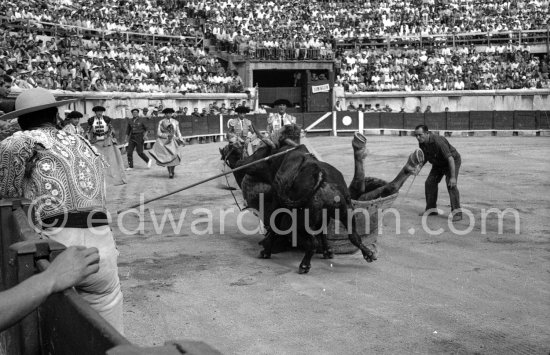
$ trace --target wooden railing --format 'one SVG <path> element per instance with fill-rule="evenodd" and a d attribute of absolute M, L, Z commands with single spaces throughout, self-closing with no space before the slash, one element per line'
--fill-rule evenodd
<path fill-rule="evenodd" d="M 547 52 L 550 38 L 550 27 L 534 30 L 501 31 L 495 32 L 470 32 L 443 34 L 417 34 L 398 36 L 371 36 L 363 38 L 352 38 L 342 41 L 337 44 L 337 49 L 356 49 L 368 47 L 391 47 L 415 44 L 421 47 L 432 45 L 434 43 L 439 43 L 453 47 L 473 44 L 477 46 L 481 46 L 501 44 L 507 44 L 511 40 L 516 44 L 525 44 L 530 45 L 539 44 L 547 46 Z"/>
<path fill-rule="evenodd" d="M 73 288 L 62 292 L 51 295 L 38 309 L 32 312 L 17 324 L 0 334 L 0 352 L 10 355 L 36 355 L 41 354 L 64 355 L 95 355 L 99 354 L 118 355 L 157 355 L 193 354 L 198 355 L 220 355 L 221 353 L 201 342 L 189 341 L 169 341 L 163 346 L 147 348 L 135 346 L 108 323 L 79 296 Z M 42 239 L 30 225 L 28 219 L 29 202 L 20 200 L 5 199 L 0 201 L 0 270 L 1 278 L 0 291 L 10 288 L 35 274 L 46 269 L 54 258 L 66 248 L 62 244 L 46 239 Z"/>

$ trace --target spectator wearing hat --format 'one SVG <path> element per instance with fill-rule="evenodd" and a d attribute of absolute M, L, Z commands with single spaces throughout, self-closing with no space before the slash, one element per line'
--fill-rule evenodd
<path fill-rule="evenodd" d="M 269 113 L 267 120 L 267 133 L 271 136 L 275 132 L 281 129 L 283 126 L 296 123 L 296 118 L 293 116 L 286 113 L 287 106 L 288 102 L 285 100 L 277 100 L 273 105 L 277 107 L 278 111 L 277 113 Z"/>
<path fill-rule="evenodd" d="M 70 111 L 66 116 L 65 121 L 65 125 L 63 128 L 63 130 L 69 133 L 79 135 L 83 137 L 85 136 L 85 133 L 83 129 L 79 123 L 81 117 L 82 119 L 83 115 L 78 111 Z"/>
<path fill-rule="evenodd" d="M 0 143 L 0 195 L 4 198 L 25 198 L 33 201 L 35 213 L 30 215 L 31 221 L 41 232 L 42 236 L 56 241 L 68 247 L 81 245 L 98 249 L 100 258 L 99 271 L 88 276 L 75 287 L 78 293 L 103 317 L 119 331 L 123 333 L 123 301 L 118 274 L 117 261 L 117 252 L 113 235 L 107 221 L 104 163 L 99 152 L 91 146 L 85 138 L 57 129 L 58 107 L 77 100 L 56 101 L 53 95 L 45 89 L 37 88 L 22 92 L 17 98 L 15 104 L 15 111 L 7 114 L 8 118 L 18 117 L 18 122 L 22 130 Z M 17 160 L 20 164 L 14 164 Z"/>
<path fill-rule="evenodd" d="M 88 134 L 89 140 L 98 150 L 102 154 L 108 165 L 108 166 L 105 172 L 106 182 L 108 185 L 115 186 L 121 185 L 126 183 L 126 175 L 124 171 L 124 166 L 120 150 L 118 149 L 114 131 L 111 122 L 111 118 L 103 115 L 106 110 L 103 106 L 95 106 L 91 109 L 95 114 L 95 116 L 88 119 Z"/>
<path fill-rule="evenodd" d="M 181 156 L 178 148 L 185 145 L 179 127 L 179 122 L 173 118 L 174 110 L 171 108 L 165 108 L 162 112 L 165 116 L 159 123 L 157 134 L 157 139 L 150 154 L 155 160 L 157 165 L 167 167 L 169 178 L 174 178 L 175 172 L 175 167 L 181 164 Z"/>
<path fill-rule="evenodd" d="M 152 163 L 152 161 L 148 156 L 144 154 L 144 148 L 145 138 L 147 133 L 147 129 L 144 118 L 139 117 L 140 110 L 136 108 L 131 110 L 132 118 L 128 120 L 126 132 L 127 152 L 128 166 L 127 170 L 132 170 L 134 166 L 133 157 L 134 150 L 137 150 L 138 155 L 141 159 L 147 163 L 147 167 L 150 168 Z"/>

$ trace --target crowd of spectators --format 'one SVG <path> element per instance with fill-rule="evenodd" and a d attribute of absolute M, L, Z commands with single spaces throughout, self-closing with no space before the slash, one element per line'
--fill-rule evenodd
<path fill-rule="evenodd" d="M 190 46 L 182 42 L 178 44 L 169 43 L 154 46 L 146 43 L 138 44 L 117 39 L 104 41 L 92 36 L 90 41 L 76 35 L 61 37 L 38 36 L 32 32 L 11 32 L 7 29 L 0 29 L 0 74 L 6 73 L 15 78 L 13 88 L 25 89 L 35 87 L 41 87 L 54 90 L 81 91 L 107 91 L 185 93 L 211 93 L 244 92 L 243 82 L 236 72 L 225 68 L 218 59 L 207 53 L 199 46 Z"/>
<path fill-rule="evenodd" d="M 267 2 L 220 0 L 164 0 L 106 0 L 30 0 L 25 2 L 7 1 L 0 3 L 0 15 L 10 22 L 30 21 L 32 29 L 39 31 L 47 22 L 105 31 L 106 34 L 132 31 L 146 34 L 206 37 L 215 41 L 224 49 L 260 59 L 314 59 L 334 60 L 337 74 L 337 85 L 342 85 L 347 92 L 400 90 L 411 91 L 525 88 L 548 88 L 548 58 L 540 60 L 521 47 L 512 44 L 491 46 L 485 52 L 477 53 L 474 47 L 451 48 L 437 45 L 425 48 L 370 49 L 342 52 L 336 49 L 339 41 L 392 36 L 427 35 L 474 32 L 541 29 L 549 25 L 549 0 L 492 0 L 395 0 L 335 1 L 271 0 Z M 136 43 L 123 36 L 103 40 L 97 36 L 85 39 L 78 35 L 46 37 L 29 32 L 0 29 L 0 74 L 5 72 L 15 78 L 14 88 L 44 87 L 50 89 L 74 91 L 113 91 L 182 93 L 193 92 L 223 93 L 244 91 L 243 82 L 234 71 L 228 70 L 200 46 L 174 40 L 165 44 Z"/>
<path fill-rule="evenodd" d="M 3 1 L 0 5 L 0 13 L 10 21 L 30 21 L 33 27 L 42 28 L 44 23 L 52 23 L 63 26 L 65 25 L 81 27 L 87 29 L 110 31 L 132 32 L 149 34 L 179 36 L 200 36 L 202 32 L 197 27 L 193 18 L 195 11 L 184 8 L 175 9 L 169 2 L 142 0 L 133 1 L 109 0 L 28 0 L 26 1 Z"/>
<path fill-rule="evenodd" d="M 525 89 L 550 88 L 549 71 L 550 62 L 547 54 L 540 59 L 530 53 L 528 46 L 510 45 L 489 46 L 482 52 L 477 51 L 475 46 L 453 48 L 444 46 L 436 46 L 424 49 L 405 48 L 362 50 L 349 51 L 337 58 L 336 73 L 336 85 L 343 86 L 345 92 L 386 91 L 421 91 L 466 90 Z"/>
<path fill-rule="evenodd" d="M 368 39 L 411 36 L 425 36 L 458 33 L 474 33 L 543 29 L 549 24 L 549 1 L 545 0 L 381 0 L 335 1 L 271 0 L 267 2 L 222 0 L 192 0 L 188 1 L 170 0 L 139 0 L 133 1 L 121 0 L 93 1 L 75 0 L 30 0 L 25 2 L 5 1 L 0 6 L 0 13 L 11 21 L 30 20 L 34 26 L 40 27 L 42 21 L 112 32 L 125 31 L 161 35 L 188 36 L 204 36 L 216 40 L 223 49 L 255 57 L 270 59 L 332 59 L 338 43 L 352 39 Z"/>
<path fill-rule="evenodd" d="M 378 38 L 461 33 L 474 33 L 539 29 L 546 28 L 549 18 L 549 2 L 545 0 L 495 0 L 491 1 L 477 0 L 420 0 L 306 1 L 271 0 L 268 2 L 217 0 L 192 1 L 188 6 L 204 10 L 206 25 L 205 36 L 215 38 L 230 48 L 242 53 L 257 53 L 257 49 L 267 49 L 278 46 L 291 49 L 320 49 L 329 55 L 336 47 L 337 43 L 351 39 L 369 39 Z"/>

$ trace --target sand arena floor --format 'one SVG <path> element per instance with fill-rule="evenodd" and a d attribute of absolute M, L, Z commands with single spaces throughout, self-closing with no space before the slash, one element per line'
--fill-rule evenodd
<path fill-rule="evenodd" d="M 271 260 L 258 259 L 260 234 L 246 235 L 238 231 L 237 212 L 223 218 L 219 211 L 236 208 L 230 192 L 218 188 L 219 181 L 213 181 L 147 205 L 141 216 L 128 214 L 113 226 L 120 252 L 119 269 L 125 300 L 126 336 L 134 343 L 145 346 L 160 345 L 172 339 L 193 339 L 205 341 L 225 354 L 393 354 L 418 353 L 549 354 L 550 336 L 550 139 L 543 137 L 454 137 L 449 139 L 461 154 L 463 162 L 458 181 L 463 207 L 472 212 L 471 232 L 463 234 L 470 226 L 468 217 L 456 224 L 457 232 L 448 224 L 449 200 L 444 184 L 440 184 L 439 205 L 446 214 L 428 219 L 427 227 L 433 230 L 442 229 L 442 234 L 432 235 L 425 230 L 418 214 L 424 207 L 424 182 L 430 166 L 426 166 L 411 186 L 412 178 L 406 182 L 393 206 L 400 212 L 400 226 L 392 215 L 385 216 L 383 231 L 379 238 L 379 260 L 368 265 L 360 255 L 338 255 L 330 261 L 315 255 L 309 275 L 299 275 L 296 271 L 303 254 L 299 252 L 276 253 Z M 149 198 L 219 173 L 219 143 L 185 146 L 182 166 L 177 167 L 175 180 L 168 179 L 165 168 L 146 169 L 140 160 L 129 176 L 129 184 L 108 189 L 109 209 L 113 211 L 138 201 L 141 192 Z M 365 164 L 368 175 L 391 180 L 417 145 L 413 137 L 369 136 L 368 141 L 369 154 Z M 326 161 L 340 168 L 349 184 L 353 171 L 351 137 L 318 137 L 308 139 Z M 490 208 L 515 210 L 519 218 L 519 235 L 515 230 L 517 223 L 512 213 L 505 214 L 502 233 L 498 233 L 498 219 L 494 213 L 482 224 L 482 211 Z M 182 226 L 160 228 L 161 218 L 169 207 Z M 241 220 L 244 226 L 253 230 L 255 218 L 248 214 Z M 197 235 L 192 230 L 206 231 L 211 225 L 213 234 Z M 140 232 L 128 233 L 138 227 L 140 218 L 143 222 Z M 225 220 L 222 234 L 220 220 Z"/>

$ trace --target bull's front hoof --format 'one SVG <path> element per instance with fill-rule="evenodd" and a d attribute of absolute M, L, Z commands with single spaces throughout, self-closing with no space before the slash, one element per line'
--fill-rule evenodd
<path fill-rule="evenodd" d="M 263 249 L 260 253 L 260 258 L 263 259 L 270 259 L 271 257 L 271 253 L 269 253 L 264 250 Z"/>
<path fill-rule="evenodd" d="M 307 274 L 310 270 L 311 266 L 310 265 L 308 266 L 304 265 L 300 265 L 299 268 L 298 273 L 301 274 Z"/>
<path fill-rule="evenodd" d="M 323 254 L 323 258 L 326 259 L 332 259 L 334 258 L 334 254 L 332 250 L 328 249 L 329 250 L 325 250 Z"/>
<path fill-rule="evenodd" d="M 378 259 L 373 255 L 375 254 L 370 253 L 366 255 L 364 255 L 364 259 L 369 263 L 374 261 Z"/>
<path fill-rule="evenodd" d="M 371 245 L 368 247 L 366 247 L 366 251 L 363 254 L 365 260 L 370 263 L 377 260 L 377 249 L 375 245 Z"/>

